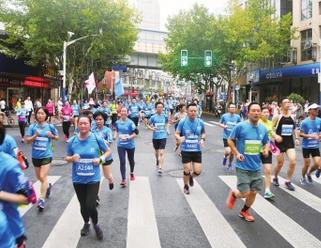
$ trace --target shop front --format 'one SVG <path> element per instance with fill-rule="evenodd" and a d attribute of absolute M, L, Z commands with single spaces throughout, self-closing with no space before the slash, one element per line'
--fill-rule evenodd
<path fill-rule="evenodd" d="M 259 98 L 260 102 L 271 101 L 271 99 L 276 99 L 280 100 L 286 97 L 292 93 L 296 93 L 302 96 L 312 102 L 319 102 L 320 87 L 318 83 L 318 74 L 320 70 L 320 63 L 312 63 L 314 64 L 309 64 L 294 66 L 279 68 L 268 70 L 258 70 L 251 74 L 256 75 L 253 80 L 253 88 L 258 89 L 259 93 Z"/>

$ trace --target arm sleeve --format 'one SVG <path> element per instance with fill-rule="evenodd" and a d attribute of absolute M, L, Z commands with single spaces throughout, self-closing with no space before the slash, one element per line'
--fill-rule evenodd
<path fill-rule="evenodd" d="M 222 115 L 219 122 L 223 124 L 225 123 L 225 120 L 223 119 L 225 119 L 224 116 L 225 115 Z"/>
<path fill-rule="evenodd" d="M 96 137 L 97 139 L 97 143 L 98 141 L 99 148 L 102 152 L 106 152 L 108 148 L 108 147 L 106 143 L 102 138 Z"/>

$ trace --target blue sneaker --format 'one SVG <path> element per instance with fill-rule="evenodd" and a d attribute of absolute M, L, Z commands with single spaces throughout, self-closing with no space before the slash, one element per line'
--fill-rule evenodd
<path fill-rule="evenodd" d="M 49 183 L 46 193 L 46 198 L 49 198 L 51 194 L 52 185 L 53 184 Z"/>
<path fill-rule="evenodd" d="M 41 199 L 41 197 L 38 201 L 38 204 L 37 206 L 40 212 L 41 211 L 45 208 L 45 203 L 44 199 Z"/>
<path fill-rule="evenodd" d="M 228 164 L 227 168 L 228 170 L 232 170 L 233 168 L 232 164 Z"/>
<path fill-rule="evenodd" d="M 222 162 L 223 167 L 224 166 L 226 166 L 227 161 L 227 157 L 225 155 Z"/>
<path fill-rule="evenodd" d="M 300 178 L 300 181 L 301 185 L 306 185 L 307 183 L 307 181 L 305 177 L 301 177 L 303 178 Z"/>
<path fill-rule="evenodd" d="M 290 181 L 286 181 L 288 182 L 285 182 L 285 185 L 287 189 L 291 191 L 295 191 L 295 187 L 293 185 Z"/>
<path fill-rule="evenodd" d="M 312 179 L 311 175 L 307 175 L 307 181 L 310 185 L 311 184 L 313 183 L 313 179 Z"/>
<path fill-rule="evenodd" d="M 319 178 L 321 173 L 321 169 L 317 169 L 315 173 L 315 175 L 318 179 Z"/>

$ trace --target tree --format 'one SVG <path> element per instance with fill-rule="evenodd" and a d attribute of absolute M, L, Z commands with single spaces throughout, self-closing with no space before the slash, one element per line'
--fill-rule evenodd
<path fill-rule="evenodd" d="M 204 50 L 213 50 L 213 58 L 215 61 L 215 45 L 212 40 L 211 33 L 211 23 L 213 22 L 214 16 L 210 14 L 204 6 L 195 4 L 191 10 L 187 11 L 182 11 L 176 16 L 169 18 L 167 26 L 169 34 L 166 40 L 167 54 L 163 54 L 160 56 L 160 60 L 163 70 L 170 72 L 174 76 L 194 83 L 200 93 L 205 92 L 219 82 L 215 79 L 217 75 L 216 66 L 208 67 L 204 67 Z M 188 65 L 187 67 L 181 67 L 180 58 L 182 48 L 183 49 L 187 49 L 189 58 Z"/>
<path fill-rule="evenodd" d="M 76 34 L 71 38 L 76 38 L 88 35 L 88 38 L 75 43 L 68 47 L 67 73 L 67 80 L 70 90 L 74 88 L 78 89 L 82 88 L 81 82 L 94 70 L 99 77 L 103 76 L 103 71 L 115 64 L 121 64 L 126 63 L 126 56 L 131 53 L 136 40 L 138 17 L 133 9 L 129 7 L 126 0 L 14 0 L 2 0 L 0 3 L 0 19 L 5 23 L 7 36 L 6 40 L 1 40 L 0 45 L 0 49 L 9 56 L 18 57 L 22 57 L 29 63 L 34 65 L 43 63 L 54 65 L 58 69 L 62 69 L 62 55 L 63 41 L 69 39 L 67 31 L 71 31 Z M 77 84 L 73 88 L 73 81 Z M 96 35 L 101 30 L 101 35 Z"/>

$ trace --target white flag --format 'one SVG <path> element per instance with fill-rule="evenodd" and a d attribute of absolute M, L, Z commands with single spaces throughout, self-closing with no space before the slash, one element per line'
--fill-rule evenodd
<path fill-rule="evenodd" d="M 94 77 L 94 73 L 91 73 L 88 79 L 88 80 L 85 81 L 85 86 L 87 89 L 89 94 L 91 94 L 96 87 L 95 79 Z"/>

